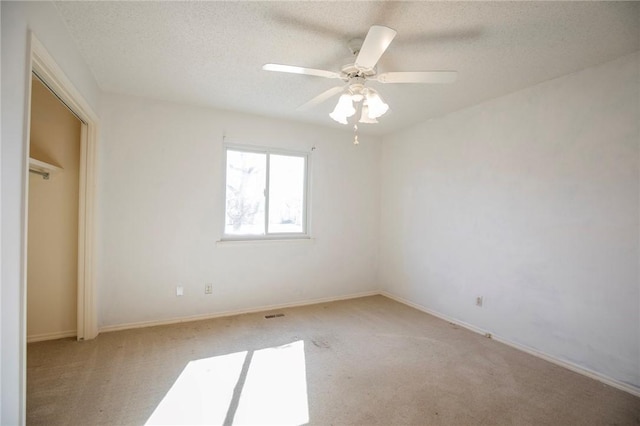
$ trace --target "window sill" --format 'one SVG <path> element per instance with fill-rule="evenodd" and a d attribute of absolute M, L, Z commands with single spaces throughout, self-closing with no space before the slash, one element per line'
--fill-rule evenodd
<path fill-rule="evenodd" d="M 220 245 L 224 246 L 229 245 L 253 245 L 274 244 L 283 243 L 287 244 L 296 243 L 300 243 L 307 244 L 315 242 L 315 238 L 307 236 L 302 236 L 300 237 L 282 237 L 260 238 L 224 238 L 216 241 L 216 245 Z"/>

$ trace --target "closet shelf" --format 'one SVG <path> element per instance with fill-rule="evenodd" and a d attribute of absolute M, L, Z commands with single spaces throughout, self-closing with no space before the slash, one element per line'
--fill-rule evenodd
<path fill-rule="evenodd" d="M 62 168 L 39 160 L 29 157 L 29 171 L 42 176 L 44 180 L 48 180 L 51 175 L 57 173 L 64 171 Z"/>

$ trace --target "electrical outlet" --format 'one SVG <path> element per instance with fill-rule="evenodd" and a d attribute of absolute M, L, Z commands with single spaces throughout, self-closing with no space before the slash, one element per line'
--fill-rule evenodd
<path fill-rule="evenodd" d="M 206 283 L 205 286 L 205 294 L 212 294 L 212 284 L 210 283 Z"/>
<path fill-rule="evenodd" d="M 477 298 L 476 296 L 476 306 L 481 307 L 483 306 L 483 298 L 482 296 L 478 296 Z"/>
<path fill-rule="evenodd" d="M 176 288 L 176 296 L 183 296 L 184 294 L 184 289 L 182 285 L 178 285 Z"/>

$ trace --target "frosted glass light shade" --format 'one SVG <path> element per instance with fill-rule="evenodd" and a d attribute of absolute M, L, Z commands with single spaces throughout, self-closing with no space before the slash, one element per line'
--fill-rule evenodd
<path fill-rule="evenodd" d="M 353 101 L 350 95 L 345 93 L 340 97 L 338 102 L 334 110 L 330 115 L 331 118 L 338 122 L 342 124 L 347 124 L 346 118 L 350 117 L 355 114 L 356 111 L 353 105 Z"/>
<path fill-rule="evenodd" d="M 361 123 L 370 124 L 374 124 L 379 122 L 374 118 L 372 118 L 369 114 L 369 109 L 367 104 L 363 102 L 362 108 L 361 117 L 359 121 Z"/>
<path fill-rule="evenodd" d="M 329 114 L 330 117 L 337 122 L 343 124 L 348 124 L 347 120 L 345 119 L 348 118 L 344 115 L 342 115 L 334 110 L 333 112 Z"/>
<path fill-rule="evenodd" d="M 368 112 L 368 116 L 372 119 L 378 118 L 383 115 L 388 111 L 389 107 L 376 92 L 370 89 L 367 93 L 366 100 L 367 98 Z"/>

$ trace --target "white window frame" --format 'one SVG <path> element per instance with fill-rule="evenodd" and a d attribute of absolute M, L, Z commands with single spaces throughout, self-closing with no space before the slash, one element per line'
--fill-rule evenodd
<path fill-rule="evenodd" d="M 309 211 L 310 187 L 310 157 L 309 153 L 305 152 L 276 148 L 237 144 L 231 144 L 225 143 L 223 146 L 223 164 L 222 171 L 223 175 L 222 208 L 222 236 L 221 241 L 252 241 L 275 240 L 291 240 L 310 239 L 309 220 L 310 215 Z M 238 235 L 225 233 L 227 216 L 226 209 L 227 183 L 227 153 L 229 150 L 263 154 L 267 155 L 266 173 L 264 195 L 265 193 L 265 234 Z M 304 158 L 305 166 L 303 193 L 303 207 L 304 211 L 302 219 L 302 225 L 303 231 L 298 233 L 268 233 L 269 222 L 269 190 L 270 156 L 271 154 L 300 157 Z"/>

